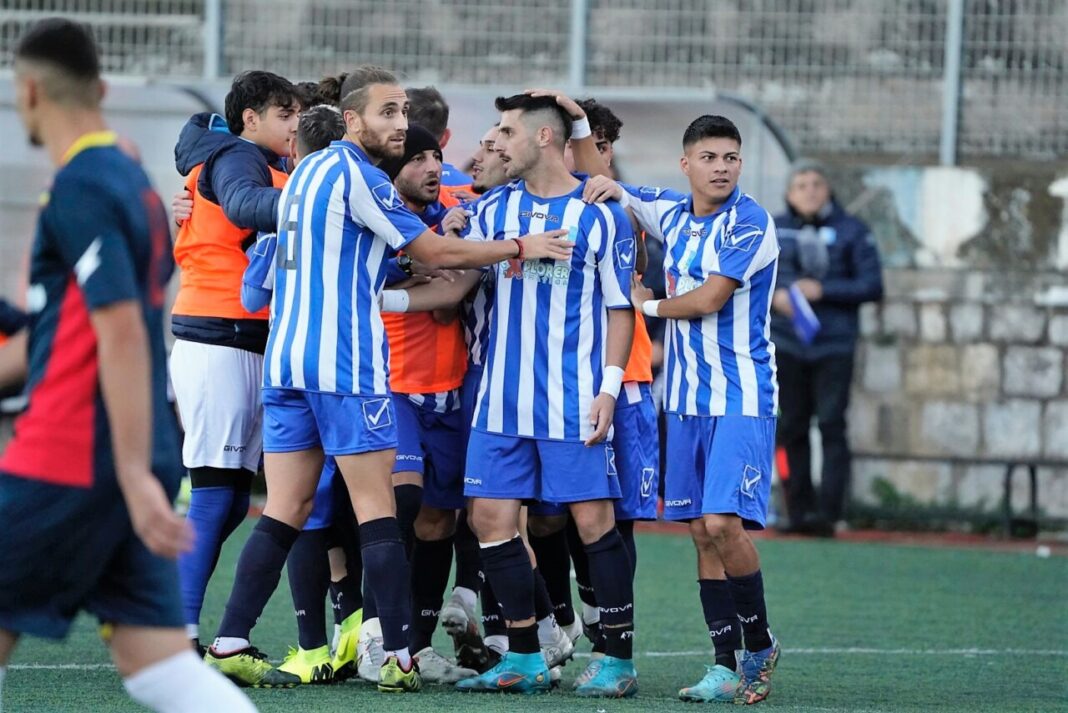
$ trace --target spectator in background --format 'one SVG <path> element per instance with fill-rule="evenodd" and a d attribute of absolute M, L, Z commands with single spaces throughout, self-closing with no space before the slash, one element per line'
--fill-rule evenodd
<path fill-rule="evenodd" d="M 790 525 L 783 530 L 800 534 L 833 535 L 835 525 L 841 518 L 852 467 L 846 421 L 858 327 L 858 313 L 861 303 L 882 299 L 883 287 L 879 255 L 870 228 L 836 203 L 824 168 L 813 161 L 795 163 L 788 185 L 786 213 L 775 218 L 781 247 L 777 287 L 773 300 L 772 339 L 776 346 L 781 414 L 778 425 L 778 443 L 786 452 L 785 496 Z M 816 417 L 822 440 L 822 476 L 818 498 L 812 484 L 809 434 L 812 417 Z"/>

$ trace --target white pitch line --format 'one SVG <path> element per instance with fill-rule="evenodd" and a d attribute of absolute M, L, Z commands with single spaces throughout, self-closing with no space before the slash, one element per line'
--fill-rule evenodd
<path fill-rule="evenodd" d="M 830 655 L 921 656 L 954 656 L 967 657 L 1010 656 L 1068 657 L 1068 650 L 994 649 L 967 648 L 959 649 L 909 649 L 905 648 L 885 649 L 854 647 L 827 648 L 788 648 L 783 650 L 786 655 Z M 87 664 L 51 664 L 29 663 L 9 665 L 9 670 L 73 670 L 77 671 L 110 670 L 115 667 L 109 663 Z M 703 657 L 711 655 L 711 650 L 694 650 L 690 651 L 664 651 L 636 652 L 636 656 L 648 658 Z M 589 653 L 576 653 L 575 658 L 589 658 Z"/>

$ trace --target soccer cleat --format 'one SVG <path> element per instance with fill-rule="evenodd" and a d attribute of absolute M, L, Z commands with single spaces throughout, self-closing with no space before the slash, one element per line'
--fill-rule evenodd
<path fill-rule="evenodd" d="M 554 624 L 552 631 L 553 637 L 552 641 L 541 643 L 541 650 L 546 662 L 546 666 L 551 669 L 556 666 L 562 666 L 573 657 L 574 649 L 574 645 L 566 632 L 560 627 Z"/>
<path fill-rule="evenodd" d="M 359 648 L 357 668 L 359 678 L 370 683 L 377 683 L 379 679 L 379 672 L 385 662 L 385 654 L 382 639 L 378 637 L 370 637 L 359 642 Z"/>
<path fill-rule="evenodd" d="M 462 667 L 479 672 L 484 672 L 493 666 L 486 645 L 479 632 L 478 619 L 474 612 L 454 590 L 443 606 L 439 616 L 441 625 L 452 638 L 457 662 Z"/>
<path fill-rule="evenodd" d="M 520 654 L 509 652 L 504 654 L 500 662 L 491 669 L 480 675 L 460 681 L 455 686 L 457 690 L 463 692 L 495 692 L 519 694 L 533 694 L 546 693 L 551 690 L 551 675 L 540 652 L 533 654 Z"/>
<path fill-rule="evenodd" d="M 362 622 L 362 608 L 343 620 L 331 662 L 335 680 L 344 681 L 357 675 L 357 669 L 359 658 L 359 633 Z"/>
<path fill-rule="evenodd" d="M 550 687 L 554 690 L 560 687 L 562 679 L 562 666 L 556 666 L 550 669 L 549 668 L 550 678 Z"/>
<path fill-rule="evenodd" d="M 575 693 L 581 697 L 626 698 L 636 696 L 638 689 L 637 674 L 632 661 L 606 656 L 601 661 L 600 667 L 596 674 L 588 681 L 575 689 Z"/>
<path fill-rule="evenodd" d="M 693 686 L 681 689 L 678 695 L 681 700 L 689 702 L 733 702 L 740 681 L 739 674 L 721 665 L 706 666 L 707 673 L 698 683 Z"/>
<path fill-rule="evenodd" d="M 778 662 L 781 650 L 778 640 L 772 637 L 772 646 L 758 652 L 744 651 L 741 660 L 741 671 L 740 680 L 733 698 L 734 703 L 740 705 L 749 705 L 757 703 L 767 698 L 770 693 L 770 678 Z"/>
<path fill-rule="evenodd" d="M 387 693 L 418 692 L 421 688 L 422 682 L 418 664 L 413 658 L 410 667 L 406 672 L 400 665 L 396 656 L 390 656 L 380 668 L 377 681 L 378 692 Z"/>
<path fill-rule="evenodd" d="M 583 623 L 577 618 L 569 625 L 561 627 L 573 644 L 576 644 L 583 633 Z"/>
<path fill-rule="evenodd" d="M 587 683 L 595 677 L 599 671 L 603 660 L 606 655 L 602 653 L 594 652 L 591 657 L 585 668 L 576 679 L 572 688 L 577 688 Z"/>
<path fill-rule="evenodd" d="M 278 672 L 286 673 L 297 677 L 300 684 L 328 684 L 334 682 L 334 670 L 332 666 L 328 645 L 312 650 L 305 650 L 301 648 L 291 648 L 282 664 L 277 668 Z"/>
<path fill-rule="evenodd" d="M 427 683 L 452 684 L 464 679 L 478 675 L 477 671 L 457 665 L 437 652 L 431 647 L 427 647 L 416 653 L 415 657 L 419 664 L 421 678 Z"/>
<path fill-rule="evenodd" d="M 239 686 L 246 687 L 281 688 L 291 688 L 300 683 L 299 677 L 274 669 L 268 661 L 266 655 L 252 646 L 224 655 L 217 654 L 213 649 L 209 648 L 204 660 L 207 665 L 217 670 Z"/>

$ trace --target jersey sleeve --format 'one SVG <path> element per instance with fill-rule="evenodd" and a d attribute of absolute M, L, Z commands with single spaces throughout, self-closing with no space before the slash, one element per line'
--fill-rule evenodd
<path fill-rule="evenodd" d="M 53 229 L 58 253 L 65 264 L 70 268 L 90 310 L 101 308 L 116 302 L 141 299 L 135 258 L 132 252 L 132 245 L 142 244 L 147 252 L 152 236 L 130 234 L 130 228 L 112 197 L 103 193 L 100 186 L 84 180 L 60 179 L 54 185 L 47 210 Z"/>
<path fill-rule="evenodd" d="M 656 187 L 638 186 L 620 183 L 623 190 L 623 198 L 620 202 L 623 206 L 631 210 L 642 229 L 657 240 L 664 241 L 664 221 L 668 213 L 677 206 L 679 202 L 687 200 L 685 195 L 676 191 Z"/>
<path fill-rule="evenodd" d="M 248 251 L 249 264 L 243 275 L 241 291 L 241 301 L 244 308 L 250 312 L 256 312 L 267 306 L 270 302 L 274 287 L 277 244 L 277 235 L 272 233 L 260 234 L 256 242 Z"/>
<path fill-rule="evenodd" d="M 609 309 L 628 309 L 632 307 L 630 299 L 630 287 L 637 251 L 636 238 L 629 219 L 622 207 L 613 201 L 606 204 L 604 214 L 604 249 L 598 262 L 598 273 L 602 288 L 605 306 Z"/>
<path fill-rule="evenodd" d="M 349 192 L 349 208 L 351 217 L 355 222 L 368 228 L 395 250 L 400 250 L 428 229 L 424 222 L 405 206 L 387 175 L 379 169 L 368 164 L 360 163 L 352 178 L 352 185 Z"/>
<path fill-rule="evenodd" d="M 718 267 L 713 271 L 742 283 L 746 282 L 756 273 L 778 259 L 779 249 L 774 222 L 765 210 L 755 205 L 739 212 L 738 218 L 730 229 L 725 233 L 718 255 Z"/>
<path fill-rule="evenodd" d="M 498 210 L 502 209 L 502 196 L 506 193 L 502 186 L 483 196 L 475 204 L 467 206 L 470 214 L 466 230 L 462 233 L 461 237 L 472 240 L 486 241 L 495 239 L 496 214 Z"/>

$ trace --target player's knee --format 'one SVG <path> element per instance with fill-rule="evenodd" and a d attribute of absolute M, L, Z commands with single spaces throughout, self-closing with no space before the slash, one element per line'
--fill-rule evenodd
<path fill-rule="evenodd" d="M 444 539 L 454 534 L 456 522 L 455 510 L 445 510 L 423 506 L 415 520 L 414 529 L 417 538 L 428 541 L 435 541 Z"/>
<path fill-rule="evenodd" d="M 699 554 L 710 551 L 715 552 L 715 541 L 709 534 L 703 518 L 698 518 L 690 521 L 689 528 L 692 540 Z"/>
<path fill-rule="evenodd" d="M 723 543 L 727 542 L 737 536 L 741 530 L 741 519 L 735 516 L 713 514 L 704 516 L 701 521 L 707 535 L 717 547 Z"/>
<path fill-rule="evenodd" d="M 566 527 L 567 519 L 567 515 L 531 515 L 528 520 L 528 528 L 529 534 L 533 537 L 547 537 L 561 531 Z"/>
<path fill-rule="evenodd" d="M 508 516 L 509 512 L 497 506 L 494 500 L 473 499 L 469 511 L 469 523 L 481 543 L 510 539 L 517 534 L 517 524 L 514 518 Z"/>
<path fill-rule="evenodd" d="M 571 513 L 581 540 L 585 544 L 590 544 L 598 541 L 615 526 L 614 511 L 611 501 L 603 500 L 576 504 L 572 506 Z"/>

